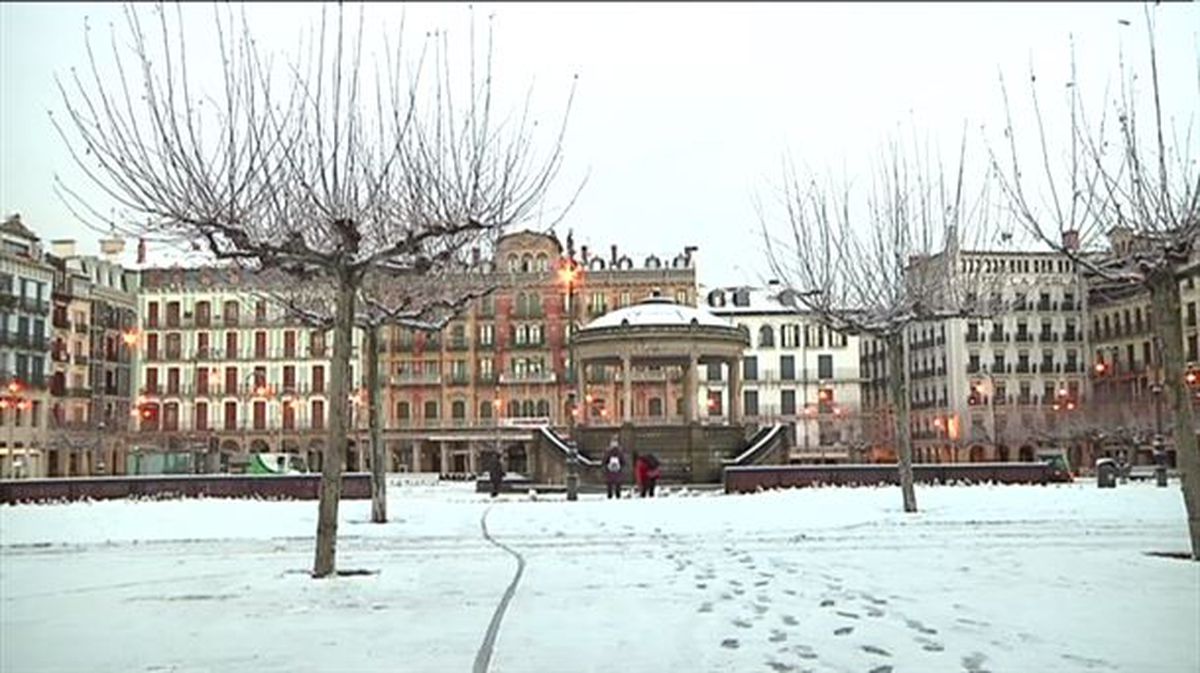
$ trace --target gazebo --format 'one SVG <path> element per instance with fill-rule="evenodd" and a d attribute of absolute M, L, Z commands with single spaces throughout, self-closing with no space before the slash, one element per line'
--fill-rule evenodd
<path fill-rule="evenodd" d="M 681 391 L 664 375 L 659 380 L 647 376 L 639 380 L 640 386 L 659 385 L 664 399 L 675 399 L 670 392 L 680 393 L 683 401 L 682 424 L 692 424 L 700 420 L 697 404 L 699 389 L 699 365 L 723 364 L 728 366 L 727 397 L 729 401 L 726 419 L 730 426 L 741 424 L 741 366 L 743 350 L 749 345 L 748 335 L 724 319 L 693 307 L 681 305 L 661 296 L 652 296 L 639 303 L 613 311 L 595 319 L 575 333 L 571 346 L 580 371 L 576 384 L 576 400 L 586 400 L 589 372 L 596 367 L 617 366 L 621 388 L 615 423 L 634 424 L 636 418 L 633 393 L 635 367 L 681 367 L 684 373 Z M 581 425 L 588 425 L 590 413 L 583 413 L 576 421 Z M 661 416 L 660 423 L 672 414 L 660 413 L 652 416 Z"/>

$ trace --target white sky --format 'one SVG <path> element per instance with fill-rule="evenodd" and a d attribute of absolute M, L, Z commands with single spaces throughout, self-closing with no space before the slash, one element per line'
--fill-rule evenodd
<path fill-rule="evenodd" d="M 753 197 L 769 199 L 785 152 L 812 169 L 865 177 L 868 159 L 896 129 L 925 136 L 951 153 L 965 124 L 971 129 L 972 157 L 984 161 L 981 128 L 996 130 L 1004 118 L 996 76 L 1003 70 L 1018 101 L 1026 100 L 1029 63 L 1036 66 L 1050 120 L 1061 109 L 1063 85 L 1069 80 L 1069 36 L 1074 34 L 1080 85 L 1089 105 L 1099 108 L 1106 84 L 1116 88 L 1119 50 L 1134 64 L 1146 62 L 1143 6 L 1134 3 L 817 4 L 476 3 L 477 16 L 496 15 L 498 91 L 513 106 L 532 82 L 535 114 L 549 124 L 557 119 L 574 74 L 579 74 L 577 97 L 566 140 L 566 164 L 548 204 L 561 205 L 586 173 L 591 178 L 558 233 L 573 227 L 577 242 L 606 252 L 612 242 L 639 262 L 647 254 L 674 255 L 686 245 L 699 245 L 699 280 L 706 285 L 758 282 L 767 274 Z M 87 63 L 82 37 L 85 15 L 99 44 L 107 45 L 107 23 L 120 20 L 120 6 L 106 4 L 2 3 L 0 11 L 0 211 L 17 213 L 45 239 L 76 237 L 90 253 L 95 234 L 78 223 L 53 192 L 53 175 L 77 182 L 79 174 L 48 119 L 46 110 L 64 111 L 52 75 Z M 1200 89 L 1197 72 L 1200 7 L 1187 3 L 1163 5 L 1157 10 L 1161 69 L 1168 112 L 1179 125 L 1196 118 Z M 319 19 L 320 4 L 250 6 L 255 34 L 277 49 L 294 45 L 298 31 Z M 410 35 L 441 26 L 464 39 L 468 22 L 467 5 L 420 3 L 407 7 Z M 397 27 L 402 5 L 368 4 L 368 29 Z M 201 22 L 211 16 L 211 6 L 197 3 L 184 8 Z M 1018 105 L 1016 123 L 1027 123 Z"/>

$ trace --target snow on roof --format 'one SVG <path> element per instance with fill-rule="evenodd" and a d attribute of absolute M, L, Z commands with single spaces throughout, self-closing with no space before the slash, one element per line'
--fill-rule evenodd
<path fill-rule="evenodd" d="M 586 325 L 584 329 L 593 329 L 626 326 L 688 326 L 694 322 L 701 326 L 720 327 L 731 328 L 732 324 L 726 320 L 706 311 L 689 306 L 678 304 L 666 297 L 650 297 L 639 303 L 607 313 Z"/>

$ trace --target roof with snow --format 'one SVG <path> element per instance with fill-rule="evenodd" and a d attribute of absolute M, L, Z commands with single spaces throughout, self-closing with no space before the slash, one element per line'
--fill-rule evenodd
<path fill-rule="evenodd" d="M 689 306 L 678 304 L 666 297 L 649 297 L 639 303 L 610 312 L 588 323 L 584 329 L 597 329 L 617 327 L 650 327 L 671 326 L 686 327 L 693 324 L 701 326 L 731 328 L 732 324 L 726 320 L 706 311 Z"/>

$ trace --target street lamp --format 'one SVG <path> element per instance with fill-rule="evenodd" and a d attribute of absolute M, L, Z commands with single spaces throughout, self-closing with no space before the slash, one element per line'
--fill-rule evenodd
<path fill-rule="evenodd" d="M 569 384 L 572 389 L 568 394 L 569 407 L 568 420 L 568 434 L 570 438 L 566 484 L 567 501 L 576 501 L 578 497 L 578 439 L 576 435 L 576 410 L 578 382 L 576 371 L 575 342 L 575 302 L 574 298 L 576 286 L 582 281 L 583 270 L 573 257 L 573 250 L 569 250 L 567 257 L 562 260 L 558 271 L 559 279 L 566 287 L 566 319 L 564 327 L 567 332 L 568 356 L 567 372 Z"/>
<path fill-rule="evenodd" d="M 17 418 L 16 412 L 27 410 L 32 406 L 30 401 L 23 396 L 23 386 L 19 380 L 13 379 L 8 384 L 0 398 L 0 414 L 4 413 L 11 407 L 14 411 L 9 423 L 8 442 L 7 446 L 8 460 L 11 465 L 11 477 L 17 478 L 16 469 L 18 465 L 15 459 L 14 446 L 14 435 Z M 27 469 L 29 462 L 28 445 L 22 448 L 22 458 L 21 465 Z"/>

